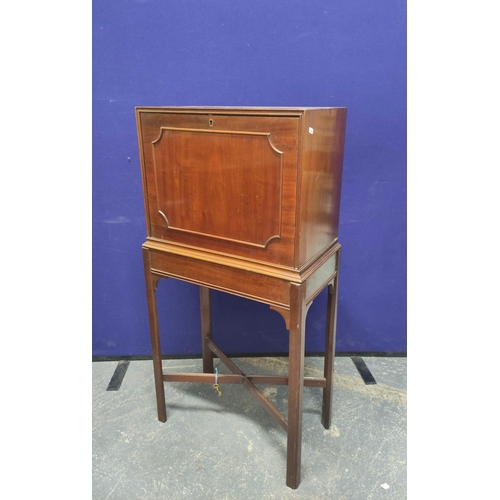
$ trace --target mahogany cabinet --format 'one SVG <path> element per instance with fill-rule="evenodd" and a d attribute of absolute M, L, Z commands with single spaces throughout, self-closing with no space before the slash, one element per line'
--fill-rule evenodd
<path fill-rule="evenodd" d="M 147 237 L 143 247 L 158 413 L 160 421 L 166 421 L 164 382 L 238 383 L 244 385 L 287 432 L 287 485 L 295 489 L 299 484 L 302 417 L 302 394 L 304 386 L 323 387 L 322 423 L 327 429 L 330 424 L 330 415 L 340 248 L 338 240 L 339 208 L 346 118 L 346 108 L 277 108 L 137 107 L 136 112 L 145 206 Z M 210 289 L 215 289 L 265 303 L 282 315 L 289 331 L 289 377 L 266 377 L 244 374 L 212 341 L 210 309 Z M 162 373 L 155 293 L 158 280 L 167 276 L 200 285 L 203 374 Z M 305 318 L 312 300 L 328 286 L 327 329 L 325 337 L 325 372 L 322 378 L 304 378 L 304 352 Z M 288 384 L 289 397 L 288 418 L 284 417 L 259 391 L 255 384 Z M 220 358 L 232 374 L 214 375 L 213 355 Z"/>

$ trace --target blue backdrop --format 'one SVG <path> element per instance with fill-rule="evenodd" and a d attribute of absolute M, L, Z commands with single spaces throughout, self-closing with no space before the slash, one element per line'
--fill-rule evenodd
<path fill-rule="evenodd" d="M 139 105 L 262 106 L 346 106 L 348 111 L 339 235 L 343 247 L 340 278 L 337 352 L 406 352 L 406 2 L 399 0 L 328 0 L 279 1 L 261 0 L 224 0 L 171 2 L 164 0 L 98 0 L 93 3 L 93 351 L 94 356 L 150 355 L 149 332 L 141 250 L 146 232 L 134 108 Z M 213 296 L 214 340 L 229 353 L 249 353 L 288 352 L 287 332 L 281 316 L 264 305 L 214 291 Z M 175 355 L 200 353 L 199 299 L 197 286 L 162 279 L 157 293 L 163 353 Z M 324 342 L 326 295 L 324 291 L 311 306 L 307 319 L 306 349 L 309 353 L 323 350 Z"/>

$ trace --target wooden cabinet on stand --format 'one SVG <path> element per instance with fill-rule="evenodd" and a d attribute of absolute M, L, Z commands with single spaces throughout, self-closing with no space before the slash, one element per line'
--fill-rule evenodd
<path fill-rule="evenodd" d="M 346 108 L 273 108 L 137 107 L 136 112 L 144 192 L 147 235 L 143 248 L 158 414 L 159 421 L 165 422 L 167 417 L 163 382 L 231 383 L 244 385 L 287 433 L 286 485 L 296 489 L 300 482 L 303 387 L 323 387 L 322 424 L 328 430 L 330 419 L 340 248 L 338 237 L 339 209 L 346 117 Z M 212 341 L 210 306 L 210 289 L 223 291 L 267 304 L 282 315 L 289 331 L 289 371 L 287 377 L 244 374 Z M 155 296 L 158 280 L 168 277 L 200 285 L 200 294 L 203 373 L 163 373 Z M 326 286 L 328 290 L 324 377 L 304 377 L 304 342 L 306 313 L 313 300 Z M 288 385 L 288 417 L 284 417 L 257 389 L 256 384 Z M 220 374 L 215 382 L 213 362 L 214 354 L 228 367 L 232 374 Z"/>

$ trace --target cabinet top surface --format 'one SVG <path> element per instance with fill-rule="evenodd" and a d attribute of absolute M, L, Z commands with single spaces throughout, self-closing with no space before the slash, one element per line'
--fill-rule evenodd
<path fill-rule="evenodd" d="M 135 108 L 138 112 L 142 111 L 153 112 L 181 112 L 204 113 L 208 112 L 221 113 L 269 113 L 269 112 L 281 114 L 301 114 L 308 110 L 347 109 L 342 107 L 262 107 L 240 106 L 138 106 Z"/>

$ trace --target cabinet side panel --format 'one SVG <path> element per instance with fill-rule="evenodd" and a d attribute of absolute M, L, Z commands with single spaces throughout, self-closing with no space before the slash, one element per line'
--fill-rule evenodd
<path fill-rule="evenodd" d="M 347 108 L 336 108 L 325 110 L 306 110 L 303 129 L 303 142 L 301 191 L 300 202 L 300 265 L 304 265 L 331 245 L 338 237 L 340 198 L 344 149 L 345 131 Z"/>

